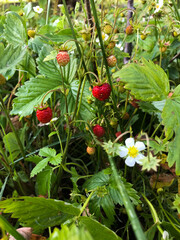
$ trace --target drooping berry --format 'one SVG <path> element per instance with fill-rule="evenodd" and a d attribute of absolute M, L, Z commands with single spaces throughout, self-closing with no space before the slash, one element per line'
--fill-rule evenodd
<path fill-rule="evenodd" d="M 130 25 L 126 27 L 126 34 L 129 35 L 133 34 L 133 27 L 134 26 Z"/>
<path fill-rule="evenodd" d="M 47 108 L 41 107 L 37 109 L 36 114 L 38 120 L 42 123 L 48 123 L 52 118 L 52 111 L 50 107 L 45 107 Z"/>
<path fill-rule="evenodd" d="M 29 37 L 34 38 L 36 33 L 35 30 L 30 30 L 32 29 L 28 30 L 28 35 Z"/>
<path fill-rule="evenodd" d="M 103 137 L 105 133 L 105 129 L 101 126 L 97 124 L 93 127 L 93 132 L 96 136 L 100 138 L 101 137 Z"/>
<path fill-rule="evenodd" d="M 60 50 L 56 57 L 57 61 L 60 66 L 65 66 L 69 63 L 70 59 L 68 52 L 65 50 Z"/>
<path fill-rule="evenodd" d="M 110 67 L 114 67 L 116 65 L 117 61 L 116 57 L 113 55 L 112 55 L 107 58 L 108 66 Z"/>
<path fill-rule="evenodd" d="M 115 134 L 117 138 L 122 134 L 121 131 L 116 132 Z M 123 139 L 123 137 L 120 137 L 118 141 L 121 142 Z"/>
<path fill-rule="evenodd" d="M 92 92 L 93 96 L 98 99 L 98 100 L 103 101 L 109 98 L 111 91 L 111 86 L 107 83 L 105 83 L 99 86 L 94 86 Z"/>
<path fill-rule="evenodd" d="M 89 155 L 94 155 L 96 150 L 95 147 L 92 147 L 88 146 L 86 150 Z"/>

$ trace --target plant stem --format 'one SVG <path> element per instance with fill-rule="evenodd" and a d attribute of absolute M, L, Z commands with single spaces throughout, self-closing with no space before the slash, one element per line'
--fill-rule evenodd
<path fill-rule="evenodd" d="M 127 213 L 132 225 L 132 227 L 134 231 L 135 235 L 137 239 L 138 240 L 147 240 L 145 235 L 143 231 L 140 223 L 136 214 L 133 206 L 128 195 L 120 174 L 119 174 L 115 165 L 114 162 L 113 158 L 111 156 L 107 156 L 109 157 L 109 161 L 111 165 L 112 170 L 117 186 L 118 189 L 122 197 L 123 202 L 126 209 Z"/>
<path fill-rule="evenodd" d="M 48 0 L 47 8 L 46 21 L 46 25 L 48 25 L 49 18 L 50 4 L 51 0 Z"/>

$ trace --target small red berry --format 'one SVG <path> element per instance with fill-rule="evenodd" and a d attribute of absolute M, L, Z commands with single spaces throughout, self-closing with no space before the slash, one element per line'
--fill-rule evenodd
<path fill-rule="evenodd" d="M 107 58 L 108 66 L 110 67 L 114 67 L 116 65 L 117 61 L 116 57 L 113 55 L 112 55 Z"/>
<path fill-rule="evenodd" d="M 56 57 L 57 61 L 60 66 L 65 66 L 69 63 L 70 59 L 68 52 L 64 50 L 63 50 L 59 51 L 59 52 Z"/>
<path fill-rule="evenodd" d="M 130 101 L 130 104 L 135 108 L 139 108 L 138 102 L 140 101 L 134 98 Z"/>
<path fill-rule="evenodd" d="M 109 98 L 111 91 L 111 86 L 107 83 L 105 83 L 99 86 L 94 86 L 92 92 L 93 96 L 98 99 L 98 100 L 103 101 Z"/>
<path fill-rule="evenodd" d="M 52 111 L 50 107 L 46 107 L 48 108 L 37 109 L 36 114 L 38 120 L 42 123 L 48 123 L 52 118 Z"/>
<path fill-rule="evenodd" d="M 93 128 L 93 132 L 96 136 L 100 138 L 100 137 L 104 136 L 105 132 L 105 129 L 101 126 L 97 124 L 97 126 L 96 124 Z"/>

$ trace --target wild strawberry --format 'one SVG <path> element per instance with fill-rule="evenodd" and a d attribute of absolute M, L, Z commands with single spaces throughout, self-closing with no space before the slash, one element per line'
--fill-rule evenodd
<path fill-rule="evenodd" d="M 159 48 L 159 51 L 162 53 L 166 52 L 167 48 L 166 46 L 163 46 Z"/>
<path fill-rule="evenodd" d="M 138 102 L 140 101 L 134 98 L 130 101 L 130 104 L 135 108 L 139 108 Z"/>
<path fill-rule="evenodd" d="M 36 114 L 38 120 L 42 123 L 48 123 L 52 118 L 52 111 L 50 107 L 41 107 L 37 109 Z"/>
<path fill-rule="evenodd" d="M 126 34 L 129 35 L 133 34 L 133 27 L 134 26 L 130 25 L 126 27 Z"/>
<path fill-rule="evenodd" d="M 169 98 L 171 98 L 173 94 L 173 92 L 170 92 L 168 95 Z"/>
<path fill-rule="evenodd" d="M 123 12 L 121 13 L 120 14 L 121 17 L 125 17 L 125 15 Z"/>
<path fill-rule="evenodd" d="M 110 67 L 114 67 L 116 65 L 117 61 L 116 57 L 113 55 L 112 55 L 107 58 L 108 66 Z"/>
<path fill-rule="evenodd" d="M 116 42 L 114 41 L 112 41 L 108 43 L 107 48 L 109 49 L 113 49 L 115 46 Z"/>
<path fill-rule="evenodd" d="M 68 52 L 65 50 L 60 50 L 56 57 L 57 61 L 60 66 L 65 66 L 69 63 L 70 59 Z"/>
<path fill-rule="evenodd" d="M 91 32 L 88 30 L 84 30 L 80 31 L 82 37 L 85 41 L 89 41 L 91 38 Z"/>
<path fill-rule="evenodd" d="M 110 120 L 110 124 L 112 128 L 116 128 L 118 124 L 118 119 L 117 118 L 113 118 Z"/>
<path fill-rule="evenodd" d="M 102 138 L 100 137 L 104 136 L 105 132 L 105 129 L 101 126 L 97 124 L 93 127 L 93 132 L 97 137 Z"/>
<path fill-rule="evenodd" d="M 94 155 L 96 150 L 95 147 L 92 147 L 88 146 L 86 150 L 89 155 Z"/>
<path fill-rule="evenodd" d="M 2 85 L 6 83 L 6 79 L 1 73 L 0 75 L 0 85 Z"/>
<path fill-rule="evenodd" d="M 173 37 L 177 37 L 178 35 L 179 34 L 175 31 L 173 31 L 172 34 Z"/>
<path fill-rule="evenodd" d="M 99 86 L 94 86 L 92 92 L 93 96 L 98 99 L 98 100 L 103 101 L 109 98 L 111 91 L 111 86 L 107 83 L 105 83 Z"/>
<path fill-rule="evenodd" d="M 140 36 L 142 40 L 145 40 L 147 36 L 145 34 L 141 34 L 141 36 Z"/>
<path fill-rule="evenodd" d="M 35 34 L 36 34 L 35 30 L 28 30 L 28 36 L 32 38 L 34 38 Z"/>
<path fill-rule="evenodd" d="M 112 32 L 113 28 L 110 24 L 106 24 L 104 27 L 103 32 L 106 34 L 110 35 Z"/>

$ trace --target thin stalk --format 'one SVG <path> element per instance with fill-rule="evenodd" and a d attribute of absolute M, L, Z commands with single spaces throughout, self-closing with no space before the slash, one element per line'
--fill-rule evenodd
<path fill-rule="evenodd" d="M 89 195 L 84 204 L 80 210 L 80 213 L 78 217 L 80 217 L 82 213 L 83 213 L 87 206 L 91 198 L 94 193 L 94 191 L 92 191 Z"/>
<path fill-rule="evenodd" d="M 126 209 L 130 222 L 131 222 L 134 233 L 137 239 L 138 240 L 147 240 L 147 239 L 143 231 L 140 223 L 137 216 L 133 206 L 131 202 L 125 187 L 123 182 L 121 178 L 121 176 L 118 172 L 116 166 L 115 166 L 113 158 L 111 156 L 107 156 L 109 157 L 109 160 L 112 170 L 117 186 L 118 189 L 122 197 L 123 203 Z"/>
<path fill-rule="evenodd" d="M 25 158 L 25 154 L 23 146 L 21 141 L 15 129 L 13 124 L 12 123 L 12 122 L 8 113 L 5 105 L 4 104 L 3 99 L 1 93 L 0 96 L 0 100 L 2 108 L 7 118 L 9 124 L 14 134 L 20 149 L 21 153 L 23 157 L 24 158 Z"/>
<path fill-rule="evenodd" d="M 81 51 L 81 50 L 77 42 L 76 42 L 77 40 L 75 32 L 72 24 L 71 19 L 69 15 L 68 9 L 67 8 L 66 1 L 64 0 L 62 0 L 64 6 L 67 19 L 68 19 L 69 25 L 71 29 L 71 30 L 74 40 L 76 40 L 75 42 L 77 50 L 78 50 L 79 54 L 82 59 L 82 63 L 85 70 L 87 73 L 87 68 L 82 54 Z M 88 79 L 90 82 L 90 78 L 88 75 Z"/>
<path fill-rule="evenodd" d="M 50 8 L 50 4 L 51 0 L 48 0 L 47 8 L 46 21 L 46 25 L 48 25 L 49 17 Z"/>

